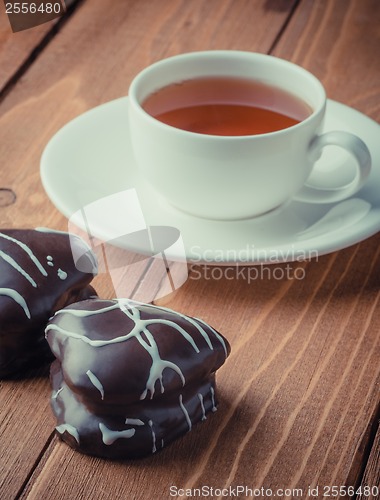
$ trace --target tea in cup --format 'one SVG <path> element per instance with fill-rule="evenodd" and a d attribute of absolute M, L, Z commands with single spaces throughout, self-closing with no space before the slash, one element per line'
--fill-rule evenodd
<path fill-rule="evenodd" d="M 256 53 L 226 50 L 188 53 L 168 58 L 153 64 L 138 74 L 131 83 L 129 94 L 129 114 L 132 145 L 138 168 L 143 176 L 163 198 L 178 209 L 199 217 L 223 220 L 243 219 L 258 216 L 280 207 L 292 199 L 320 203 L 330 203 L 342 200 L 352 195 L 360 189 L 369 175 L 371 164 L 370 152 L 362 140 L 354 135 L 344 131 L 321 133 L 326 106 L 326 94 L 320 81 L 306 70 L 290 62 L 271 56 Z M 322 189 L 306 184 L 310 174 L 328 176 L 327 172 L 319 173 L 315 171 L 314 165 L 325 145 L 339 145 L 355 157 L 357 166 L 355 178 L 349 183 L 337 188 L 335 178 L 331 188 Z"/>

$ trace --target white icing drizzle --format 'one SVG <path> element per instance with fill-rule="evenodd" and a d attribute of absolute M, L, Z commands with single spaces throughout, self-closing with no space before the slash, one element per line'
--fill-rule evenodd
<path fill-rule="evenodd" d="M 16 290 L 8 288 L 0 288 L 0 295 L 7 296 L 12 299 L 18 304 L 22 307 L 28 319 L 31 319 L 31 315 L 29 309 L 25 300 Z"/>
<path fill-rule="evenodd" d="M 34 229 L 36 230 L 36 231 L 44 233 L 61 234 L 69 235 L 68 234 L 67 232 L 53 229 L 44 227 L 38 227 Z"/>
<path fill-rule="evenodd" d="M 85 240 L 79 236 L 75 234 L 66 232 L 67 231 L 62 231 L 44 227 L 38 227 L 34 229 L 39 232 L 45 233 L 58 234 L 62 234 L 70 237 L 70 239 L 74 238 L 74 237 L 78 239 L 85 248 L 87 248 L 91 256 L 94 269 L 97 268 L 97 262 L 96 257 L 92 250 Z M 94 270 L 93 274 L 95 277 L 96 273 Z"/>
<path fill-rule="evenodd" d="M 47 276 L 47 273 L 41 263 L 29 247 L 25 244 L 16 239 L 5 234 L 0 232 L 0 237 L 1 237 L 10 241 L 16 244 L 25 251 L 36 266 L 43 276 Z"/>
<path fill-rule="evenodd" d="M 141 426 L 145 425 L 145 423 L 139 419 L 130 418 L 126 418 L 125 423 L 129 425 Z"/>
<path fill-rule="evenodd" d="M 179 403 L 182 410 L 185 416 L 185 418 L 188 424 L 189 430 L 190 432 L 192 428 L 192 425 L 191 420 L 187 411 L 183 403 L 183 399 L 182 394 L 180 394 L 179 399 Z"/>
<path fill-rule="evenodd" d="M 172 362 L 162 359 L 159 354 L 158 347 L 153 336 L 146 327 L 146 325 L 153 324 L 158 322 L 161 323 L 161 320 L 141 320 L 140 316 L 140 312 L 137 308 L 129 309 L 120 304 L 120 308 L 130 319 L 134 321 L 135 326 L 131 333 L 137 328 L 137 332 L 135 333 L 135 337 L 143 348 L 148 352 L 152 359 L 152 363 L 145 390 L 141 393 L 140 400 L 146 399 L 149 390 L 150 391 L 152 400 L 155 390 L 155 385 L 158 379 L 160 383 L 161 389 L 161 393 L 164 393 L 163 378 L 163 372 L 166 368 L 170 368 L 180 376 L 183 386 L 185 385 L 185 378 L 179 366 Z M 143 332 L 149 342 L 145 341 L 142 337 Z M 178 327 L 175 323 L 170 322 L 173 327 Z"/>
<path fill-rule="evenodd" d="M 134 324 L 133 328 L 128 334 L 106 340 L 93 340 L 85 336 L 72 331 L 67 330 L 57 325 L 49 324 L 45 331 L 47 337 L 49 330 L 54 330 L 64 335 L 81 341 L 93 347 L 97 348 L 112 344 L 124 342 L 134 337 L 149 354 L 152 360 L 149 376 L 146 385 L 145 389 L 140 396 L 140 400 L 145 399 L 150 392 L 150 399 L 154 398 L 155 386 L 158 380 L 160 385 L 161 393 L 164 393 L 163 377 L 163 373 L 166 368 L 171 369 L 177 373 L 181 380 L 184 387 L 185 384 L 185 378 L 179 366 L 172 362 L 161 358 L 156 341 L 148 328 L 151 325 L 158 324 L 162 324 L 178 331 L 183 337 L 193 348 L 196 353 L 200 353 L 199 349 L 191 335 L 184 329 L 173 321 L 165 319 L 141 319 L 140 312 L 136 305 L 142 305 L 147 308 L 158 309 L 172 313 L 174 312 L 169 309 L 148 305 L 127 299 L 118 299 L 116 303 L 98 310 L 86 310 L 66 309 L 58 311 L 55 315 L 62 314 L 69 314 L 81 318 L 109 312 L 116 309 L 120 309 Z M 206 323 L 178 314 L 181 317 L 197 328 L 205 339 L 210 349 L 213 349 L 209 336 L 203 328 L 197 323 L 198 321 L 210 329 L 221 342 L 227 356 L 227 350 L 224 342 L 220 335 Z"/>
<path fill-rule="evenodd" d="M 186 320 L 192 324 L 197 327 L 197 328 L 204 338 L 210 349 L 210 350 L 214 350 L 212 343 L 209 336 L 205 330 L 193 319 L 192 318 L 181 315 L 181 317 L 186 319 Z"/>
<path fill-rule="evenodd" d="M 155 391 L 155 384 L 159 380 L 162 394 L 164 392 L 163 379 L 163 371 L 167 368 L 174 370 L 180 377 L 183 385 L 185 385 L 185 378 L 180 368 L 175 363 L 165 360 L 160 357 L 158 347 L 153 336 L 146 327 L 152 324 L 161 323 L 161 320 L 142 320 L 138 309 L 134 308 L 129 310 L 121 305 L 120 309 L 135 323 L 133 329 L 126 335 L 107 340 L 93 340 L 73 332 L 64 329 L 54 324 L 48 325 L 45 331 L 47 336 L 50 330 L 55 330 L 65 335 L 82 341 L 94 347 L 102 347 L 106 345 L 123 342 L 131 338 L 136 338 L 142 347 L 148 352 L 151 357 L 152 361 L 150 372 L 145 389 L 140 397 L 141 400 L 145 399 L 149 391 L 152 399 Z M 178 330 L 181 334 L 186 333 L 185 337 L 190 343 L 189 335 L 180 328 L 173 322 L 166 322 L 164 323 Z M 146 335 L 147 341 L 142 337 L 142 333 Z M 75 315 L 76 310 L 71 310 L 71 313 Z M 193 346 L 194 340 L 190 336 Z M 65 312 L 70 312 L 70 310 L 65 310 Z M 77 311 L 82 313 L 85 311 Z"/>
<path fill-rule="evenodd" d="M 152 445 L 152 453 L 155 453 L 157 451 L 156 444 L 156 437 L 155 433 L 153 429 L 153 423 L 150 419 L 148 423 L 151 429 L 152 435 L 153 444 Z"/>
<path fill-rule="evenodd" d="M 58 277 L 62 280 L 66 280 L 67 276 L 68 276 L 66 272 L 59 268 L 57 273 Z"/>
<path fill-rule="evenodd" d="M 226 345 L 223 338 L 222 337 L 216 330 L 202 320 L 198 318 L 194 318 L 195 320 L 211 329 L 211 330 L 220 342 L 223 347 L 226 356 L 227 358 L 227 350 Z"/>
<path fill-rule="evenodd" d="M 16 244 L 26 253 L 42 275 L 46 277 L 49 275 L 39 260 L 29 246 L 17 239 L 0 232 L 0 238 L 2 238 Z M 0 257 L 11 266 L 26 279 L 35 288 L 39 287 L 36 282 L 29 273 L 18 264 L 15 259 L 0 249 Z M 0 295 L 4 295 L 11 298 L 22 307 L 28 319 L 31 319 L 31 314 L 24 297 L 22 297 L 20 293 L 13 289 L 9 288 L 0 288 Z M 62 280 L 66 280 L 67 277 L 67 273 L 61 269 L 58 269 L 58 277 Z M 59 231 L 49 230 L 45 228 L 38 228 L 37 231 L 67 234 L 67 233 Z M 51 255 L 46 256 L 48 266 L 54 266 L 53 259 Z"/>
<path fill-rule="evenodd" d="M 212 407 L 212 411 L 215 412 L 217 411 L 217 408 L 215 404 L 215 392 L 213 387 L 210 388 L 212 404 L 213 405 Z"/>
<path fill-rule="evenodd" d="M 93 347 L 101 347 L 106 344 L 103 343 L 106 341 L 88 339 L 88 338 L 74 332 L 69 331 L 62 328 L 57 325 L 56 325 L 51 324 L 46 327 L 45 332 L 45 333 L 47 337 L 49 331 L 51 330 L 55 330 L 69 337 L 77 339 L 82 341 L 92 346 Z"/>
<path fill-rule="evenodd" d="M 177 315 L 194 325 L 202 335 L 206 341 L 210 349 L 213 350 L 213 347 L 208 334 L 198 323 L 202 324 L 204 326 L 208 327 L 214 334 L 223 346 L 225 353 L 227 358 L 227 349 L 224 341 L 220 334 L 213 328 L 201 319 L 197 318 L 192 318 L 176 311 Z M 173 310 L 160 306 L 151 306 L 157 309 L 170 313 L 173 313 Z M 131 304 L 147 305 L 141 302 L 134 301 L 128 299 Z M 124 299 L 115 299 L 119 301 Z"/>
<path fill-rule="evenodd" d="M 177 315 L 194 325 L 199 331 L 205 339 L 211 350 L 214 350 L 212 345 L 208 334 L 198 323 L 210 329 L 221 343 L 223 347 L 226 356 L 227 358 L 227 350 L 226 345 L 221 335 L 212 327 L 202 320 L 198 318 L 192 318 L 176 311 Z M 169 313 L 173 313 L 173 310 L 160 306 L 151 306 L 153 307 Z M 137 301 L 132 301 L 128 301 L 132 304 L 143 305 L 147 305 Z M 119 301 L 124 299 L 118 299 Z"/>
<path fill-rule="evenodd" d="M 79 438 L 79 434 L 77 429 L 73 426 L 69 424 L 62 424 L 58 426 L 57 425 L 56 429 L 58 433 L 62 434 L 65 432 L 67 432 L 74 437 L 78 444 L 80 444 Z"/>
<path fill-rule="evenodd" d="M 101 395 L 101 399 L 104 400 L 104 390 L 103 386 L 100 381 L 96 376 L 91 370 L 87 370 L 86 373 L 86 374 L 92 383 L 99 391 Z"/>
<path fill-rule="evenodd" d="M 102 434 L 102 439 L 104 444 L 107 445 L 111 445 L 117 440 L 121 438 L 129 438 L 133 437 L 135 433 L 135 429 L 129 429 L 122 431 L 114 431 L 107 428 L 105 424 L 101 423 L 99 423 L 99 428 Z"/>
<path fill-rule="evenodd" d="M 161 320 L 154 319 L 152 320 L 144 320 L 147 326 L 151 324 L 159 323 L 165 325 L 170 326 L 178 330 L 183 336 L 192 346 L 196 353 L 199 353 L 200 351 L 196 344 L 194 340 L 188 332 L 178 325 L 172 321 L 168 320 L 160 319 Z"/>
<path fill-rule="evenodd" d="M 124 311 L 127 308 L 134 309 L 136 305 L 141 305 L 147 307 L 150 305 L 128 299 L 115 299 L 118 303 L 96 310 L 82 310 L 68 309 L 57 311 L 56 314 L 69 313 L 78 317 L 86 317 L 98 314 L 102 314 L 119 308 Z M 205 339 L 210 349 L 214 350 L 208 334 L 206 332 L 198 322 L 207 327 L 211 330 L 223 346 L 226 357 L 227 355 L 227 351 L 225 343 L 220 334 L 209 325 L 203 321 L 197 318 L 192 318 L 177 312 L 174 314 L 176 314 L 190 323 L 195 326 Z M 178 325 L 175 325 L 176 329 L 180 329 L 183 335 L 185 333 L 187 339 L 193 346 L 194 349 L 198 354 L 199 350 L 194 341 L 188 333 Z M 154 323 L 171 324 L 168 326 L 173 326 L 173 322 L 169 320 L 158 320 L 150 320 Z M 173 310 L 159 306 L 149 306 L 153 308 L 161 310 L 173 314 Z"/>
<path fill-rule="evenodd" d="M 68 309 L 57 311 L 57 313 L 55 314 L 68 313 L 78 317 L 86 317 L 107 312 L 112 310 L 119 309 L 123 312 L 136 323 L 137 318 L 141 326 L 142 331 L 151 324 L 161 323 L 177 329 L 192 346 L 197 353 L 199 353 L 199 349 L 195 343 L 191 335 L 173 321 L 160 319 L 142 320 L 140 319 L 140 315 L 133 314 L 131 315 L 127 313 L 128 309 L 132 311 L 138 311 L 134 306 L 133 302 L 120 300 L 116 304 L 97 310 L 92 311 L 88 310 L 82 310 Z M 129 334 L 106 341 L 98 341 L 100 342 L 104 342 L 104 345 L 112 343 L 122 342 L 129 339 L 132 332 Z M 100 347 L 100 345 L 96 345 L 90 344 L 96 347 Z"/>
<path fill-rule="evenodd" d="M 52 398 L 52 399 L 56 400 L 54 399 L 57 399 L 58 395 L 62 392 L 63 388 L 62 386 L 61 388 L 60 388 L 56 391 L 53 393 Z"/>
<path fill-rule="evenodd" d="M 105 307 L 105 308 L 100 309 L 92 311 L 88 310 L 78 310 L 74 309 L 66 308 L 63 310 L 59 310 L 54 314 L 56 315 L 64 313 L 68 313 L 74 316 L 79 317 L 88 317 L 94 315 L 100 314 L 117 309 L 119 309 L 119 304 L 113 304 L 115 305 Z"/>
<path fill-rule="evenodd" d="M 4 252 L 0 250 L 0 257 L 1 257 L 23 276 L 31 283 L 33 287 L 37 287 L 36 283 L 33 279 L 24 269 L 19 266 L 15 260 Z"/>
<path fill-rule="evenodd" d="M 180 368 L 175 363 L 161 359 L 158 350 L 157 346 L 154 342 L 154 345 L 150 346 L 138 336 L 137 339 L 143 347 L 147 350 L 150 355 L 152 359 L 152 364 L 150 370 L 149 376 L 147 381 L 145 390 L 143 392 L 140 397 L 140 401 L 146 398 L 149 390 L 150 391 L 152 400 L 155 392 L 155 385 L 158 379 L 159 380 L 161 389 L 161 393 L 164 393 L 163 376 L 163 372 L 166 368 L 170 368 L 174 371 L 180 376 L 183 386 L 185 385 L 185 378 Z M 145 334 L 149 334 L 148 330 L 144 330 Z"/>
<path fill-rule="evenodd" d="M 201 393 L 198 393 L 198 398 L 199 398 L 202 411 L 202 418 L 201 420 L 203 421 L 207 419 L 204 405 L 203 396 Z"/>

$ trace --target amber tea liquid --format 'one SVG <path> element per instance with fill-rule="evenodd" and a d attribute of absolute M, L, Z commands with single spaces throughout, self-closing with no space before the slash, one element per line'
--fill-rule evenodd
<path fill-rule="evenodd" d="M 258 81 L 238 78 L 224 77 L 208 77 L 187 80 L 169 85 L 158 90 L 146 98 L 142 105 L 145 110 L 151 115 L 162 122 L 177 128 L 202 134 L 226 136 L 236 136 L 260 134 L 276 131 L 290 127 L 305 119 L 311 114 L 312 110 L 304 101 L 281 89 Z"/>

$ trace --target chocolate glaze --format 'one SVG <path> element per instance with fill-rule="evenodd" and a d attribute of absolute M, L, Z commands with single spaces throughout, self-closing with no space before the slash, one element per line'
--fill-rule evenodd
<path fill-rule="evenodd" d="M 72 254 L 69 234 L 50 230 L 10 229 L 0 231 L 0 377 L 7 377 L 22 373 L 28 368 L 42 365 L 53 358 L 44 336 L 44 330 L 49 319 L 57 310 L 76 301 L 85 299 L 95 294 L 93 288 L 88 285 L 93 278 L 96 267 L 95 261 L 88 248 L 83 241 L 75 236 L 71 243 L 84 247 L 84 253 L 89 261 L 89 273 L 84 273 L 76 269 Z"/>
<path fill-rule="evenodd" d="M 229 343 L 214 329 L 200 320 L 177 313 L 168 309 L 126 300 L 109 300 L 93 299 L 74 304 L 56 313 L 46 328 L 46 337 L 56 359 L 51 368 L 51 379 L 53 390 L 51 401 L 53 411 L 57 419 L 57 434 L 72 447 L 84 453 L 109 458 L 134 458 L 151 454 L 161 449 L 175 439 L 191 430 L 194 424 L 205 419 L 209 412 L 216 411 L 215 372 L 224 362 L 230 351 Z"/>

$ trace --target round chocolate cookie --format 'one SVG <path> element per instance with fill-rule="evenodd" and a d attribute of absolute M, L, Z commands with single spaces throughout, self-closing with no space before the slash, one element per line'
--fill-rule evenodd
<path fill-rule="evenodd" d="M 80 302 L 57 312 L 46 327 L 46 338 L 57 360 L 51 366 L 51 379 L 53 390 L 51 401 L 53 411 L 57 419 L 57 431 L 61 438 L 74 448 L 84 453 L 109 458 L 131 458 L 149 455 L 161 449 L 175 439 L 191 430 L 194 424 L 205 419 L 209 412 L 216 411 L 215 372 L 224 362 L 230 351 L 230 346 L 224 337 L 201 320 L 183 315 L 165 308 L 139 303 L 125 299 L 113 300 L 94 299 Z"/>
<path fill-rule="evenodd" d="M 28 368 L 42 365 L 53 358 L 44 336 L 44 330 L 50 317 L 59 309 L 74 302 L 88 298 L 96 293 L 89 285 L 96 271 L 96 261 L 86 244 L 78 237 L 66 233 L 43 229 L 38 230 L 24 229 L 0 230 L 0 378 L 7 377 L 22 373 Z M 72 246 L 76 247 L 82 258 L 88 262 L 88 272 L 82 272 L 77 269 L 73 259 Z"/>

